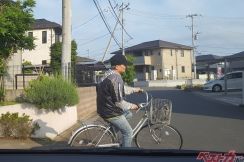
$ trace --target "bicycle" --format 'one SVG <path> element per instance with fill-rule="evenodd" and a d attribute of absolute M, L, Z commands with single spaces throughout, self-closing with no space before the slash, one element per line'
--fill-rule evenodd
<path fill-rule="evenodd" d="M 183 141 L 182 137 L 180 133 L 177 129 L 170 125 L 171 116 L 172 110 L 172 102 L 167 99 L 163 99 L 153 98 L 151 95 L 149 100 L 148 92 L 144 91 L 146 96 L 146 102 L 139 104 L 139 109 L 135 112 L 142 111 L 146 111 L 141 119 L 137 124 L 133 130 L 133 137 L 138 148 L 144 148 L 149 149 L 147 148 L 162 149 L 181 149 Z M 94 124 L 85 125 L 80 128 L 74 132 L 69 141 L 68 144 L 73 147 L 79 146 L 80 147 L 119 147 L 120 145 L 118 136 L 115 132 L 110 124 L 106 125 Z"/>

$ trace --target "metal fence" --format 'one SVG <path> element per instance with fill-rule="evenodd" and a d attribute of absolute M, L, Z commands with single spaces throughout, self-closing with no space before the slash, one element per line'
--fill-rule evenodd
<path fill-rule="evenodd" d="M 7 71 L 6 73 L 2 75 L 2 84 L 3 84 L 5 89 L 11 89 L 9 90 L 19 89 L 23 89 L 28 85 L 31 80 L 35 79 L 39 76 L 38 69 L 34 70 L 29 69 L 24 66 L 12 65 L 14 66 L 7 66 Z"/>
<path fill-rule="evenodd" d="M 25 66 L 12 65 L 7 67 L 7 73 L 0 75 L 0 86 L 2 85 L 6 89 L 14 90 L 17 89 L 23 89 L 29 85 L 30 81 L 37 79 L 40 74 L 49 76 L 52 75 L 60 75 L 62 74 L 62 70 L 58 71 L 54 69 L 51 68 L 50 65 L 45 65 L 33 66 L 31 65 Z M 72 64 L 71 66 L 62 66 L 65 67 L 64 72 L 68 73 L 68 76 L 72 82 L 74 82 L 77 86 L 81 87 L 86 86 L 91 86 L 96 85 L 97 82 L 99 82 L 106 68 L 103 64 L 99 63 L 77 63 L 76 65 Z"/>

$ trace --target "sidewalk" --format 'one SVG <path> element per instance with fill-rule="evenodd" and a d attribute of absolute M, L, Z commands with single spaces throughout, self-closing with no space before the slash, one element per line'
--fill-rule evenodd
<path fill-rule="evenodd" d="M 216 100 L 230 104 L 237 106 L 239 106 L 242 102 L 242 91 L 237 91 L 229 92 L 228 91 L 226 95 L 225 92 L 220 92 L 216 93 L 204 91 L 192 91 L 192 93 L 206 97 Z"/>
<path fill-rule="evenodd" d="M 78 122 L 70 128 L 65 131 L 59 135 L 53 140 L 45 139 L 37 139 L 33 138 L 24 140 L 16 139 L 14 139 L 0 138 L 0 149 L 30 149 L 39 150 L 37 149 L 43 150 L 58 149 L 62 149 L 69 148 L 68 143 L 68 141 L 72 134 L 72 132 L 79 128 L 81 126 L 81 122 L 86 123 L 84 124 L 89 124 L 93 123 L 98 120 L 98 116 L 94 116 L 90 118 L 85 120 L 86 121 L 80 121 Z"/>

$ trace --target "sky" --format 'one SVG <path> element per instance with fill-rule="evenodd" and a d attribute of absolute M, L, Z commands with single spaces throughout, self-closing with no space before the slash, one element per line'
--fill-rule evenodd
<path fill-rule="evenodd" d="M 124 33 L 124 44 L 126 48 L 146 41 L 161 40 L 190 46 L 192 45 L 191 28 L 191 19 L 186 15 L 197 14 L 194 18 L 194 32 L 197 33 L 197 40 L 195 40 L 196 52 L 196 56 L 201 55 L 212 54 L 222 56 L 229 55 L 244 51 L 244 14 L 243 10 L 244 0 L 123 0 L 109 0 L 118 16 L 119 15 L 118 6 L 121 6 L 122 3 L 129 4 L 128 10 L 124 10 L 124 28 L 128 34 Z M 78 47 L 78 55 L 84 57 L 89 57 L 100 61 L 104 54 L 110 38 L 110 34 L 102 20 L 96 7 L 93 0 L 72 0 L 72 39 L 76 40 Z M 57 23 L 62 24 L 62 0 L 36 0 L 36 6 L 34 9 L 34 17 L 37 19 L 43 18 Z M 113 13 L 108 0 L 97 0 L 107 22 L 113 31 L 117 20 Z M 115 37 L 120 46 L 118 46 L 113 39 L 105 59 L 111 58 L 111 52 L 120 49 L 122 40 L 122 28 L 119 23 L 115 30 Z"/>

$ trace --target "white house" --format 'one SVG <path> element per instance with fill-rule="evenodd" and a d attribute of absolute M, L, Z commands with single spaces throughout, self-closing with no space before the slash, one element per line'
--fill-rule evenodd
<path fill-rule="evenodd" d="M 54 22 L 49 21 L 45 19 L 36 19 L 31 29 L 27 32 L 28 36 L 34 37 L 35 38 L 34 43 L 36 45 L 35 49 L 30 51 L 26 50 L 22 51 L 22 62 L 27 61 L 29 61 L 34 65 L 49 64 L 51 60 L 50 53 L 50 49 L 51 45 L 57 42 L 61 41 L 62 27 L 58 24 Z"/>
<path fill-rule="evenodd" d="M 22 63 L 26 61 L 33 63 L 31 64 L 37 66 L 49 64 L 51 60 L 50 53 L 50 46 L 56 42 L 61 41 L 62 28 L 60 24 L 43 19 L 36 19 L 31 28 L 32 29 L 26 32 L 29 36 L 30 36 L 35 38 L 34 42 L 35 46 L 36 46 L 34 50 L 28 51 L 30 50 L 20 50 L 11 57 L 8 61 L 8 65 L 7 71 L 8 69 L 8 75 L 5 76 L 5 85 L 6 89 L 15 89 L 17 83 L 16 78 L 18 74 L 22 74 Z"/>

